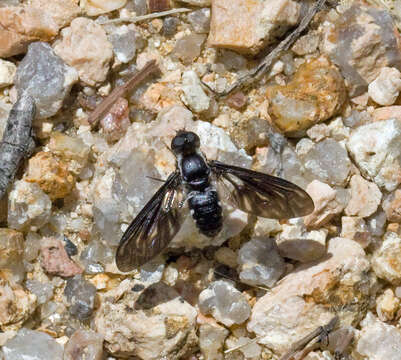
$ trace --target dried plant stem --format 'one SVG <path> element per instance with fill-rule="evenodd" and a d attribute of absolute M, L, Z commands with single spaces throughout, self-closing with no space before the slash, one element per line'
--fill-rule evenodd
<path fill-rule="evenodd" d="M 118 98 L 123 97 L 126 93 L 134 88 L 147 78 L 150 74 L 155 73 L 159 70 L 155 60 L 151 60 L 142 69 L 138 71 L 124 84 L 114 89 L 95 109 L 89 116 L 88 121 L 91 125 L 95 125 L 99 120 L 107 114 L 111 107 L 115 102 Z"/>
<path fill-rule="evenodd" d="M 125 22 L 135 23 L 151 19 L 162 17 L 179 13 L 183 13 L 191 11 L 191 9 L 185 8 L 178 8 L 174 9 L 160 12 L 157 12 L 141 16 L 138 16 L 130 18 L 125 18 L 113 19 L 102 22 L 101 21 L 102 26 L 104 24 L 118 23 Z"/>
<path fill-rule="evenodd" d="M 315 15 L 325 4 L 326 0 L 318 0 L 311 8 L 306 15 L 301 21 L 298 27 L 294 30 L 269 53 L 256 68 L 250 71 L 241 77 L 235 82 L 225 91 L 217 94 L 219 96 L 226 96 L 238 88 L 243 86 L 248 85 L 261 78 L 262 75 L 269 71 L 274 61 L 278 59 L 282 52 L 288 50 L 292 46 L 302 33 L 309 25 Z M 205 84 L 209 89 L 211 88 Z"/>

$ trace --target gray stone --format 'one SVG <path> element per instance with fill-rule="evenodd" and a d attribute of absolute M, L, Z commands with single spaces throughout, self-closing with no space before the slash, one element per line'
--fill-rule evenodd
<path fill-rule="evenodd" d="M 69 311 L 71 315 L 81 320 L 85 320 L 89 318 L 92 314 L 94 306 L 96 291 L 96 287 L 87 281 L 80 275 L 77 275 L 72 278 L 68 279 L 66 286 L 64 290 L 64 293 L 70 305 Z"/>
<path fill-rule="evenodd" d="M 131 61 L 134 57 L 138 48 L 142 46 L 143 40 L 137 32 L 131 28 L 125 25 L 115 28 L 113 32 L 108 35 L 108 39 L 112 44 L 114 53 L 118 60 L 123 63 L 127 63 Z"/>
<path fill-rule="evenodd" d="M 2 348 L 5 360 L 63 360 L 63 347 L 55 341 L 51 336 L 40 331 L 36 331 L 25 328 L 20 329 L 15 337 L 7 341 L 5 345 Z"/>
<path fill-rule="evenodd" d="M 307 169 L 320 181 L 333 185 L 344 185 L 351 169 L 351 162 L 346 151 L 337 141 L 330 139 L 326 139 L 314 145 L 314 146 L 305 156 L 303 160 L 306 169 Z"/>
<path fill-rule="evenodd" d="M 192 27 L 196 33 L 208 33 L 210 28 L 210 9 L 208 8 L 202 8 L 204 9 L 199 9 L 188 14 L 188 19 Z"/>
<path fill-rule="evenodd" d="M 47 302 L 52 298 L 53 294 L 53 285 L 50 283 L 44 283 L 34 279 L 30 280 L 27 280 L 25 284 L 26 288 L 32 293 L 36 295 L 38 304 L 43 304 Z"/>
<path fill-rule="evenodd" d="M 244 295 L 240 292 L 230 283 L 226 281 L 219 280 L 210 284 L 208 288 L 202 291 L 199 296 L 199 305 L 200 311 L 204 314 L 210 314 L 219 322 L 220 322 L 226 326 L 230 326 L 234 324 L 240 324 L 246 321 L 250 315 L 251 309 Z"/>
<path fill-rule="evenodd" d="M 165 17 L 163 20 L 163 25 L 162 32 L 164 36 L 169 37 L 173 36 L 177 31 L 177 27 L 179 23 L 179 19 L 175 17 Z"/>
<path fill-rule="evenodd" d="M 172 53 L 173 56 L 179 59 L 186 65 L 191 64 L 200 54 L 202 46 L 207 36 L 203 34 L 190 34 L 183 37 L 177 41 L 174 49 Z"/>
<path fill-rule="evenodd" d="M 27 54 L 18 66 L 15 81 L 16 86 L 18 90 L 26 90 L 34 98 L 37 110 L 37 116 L 40 118 L 47 118 L 56 114 L 61 107 L 65 98 L 67 97 L 73 84 L 78 81 L 78 74 L 75 69 L 65 64 L 63 60 L 55 54 L 53 50 L 48 44 L 41 42 L 36 42 L 29 45 Z"/>
<path fill-rule="evenodd" d="M 238 253 L 238 261 L 241 270 L 239 275 L 242 282 L 251 285 L 262 285 L 272 287 L 279 279 L 285 270 L 285 264 L 278 251 L 276 243 L 273 238 L 253 238 L 242 246 Z"/>

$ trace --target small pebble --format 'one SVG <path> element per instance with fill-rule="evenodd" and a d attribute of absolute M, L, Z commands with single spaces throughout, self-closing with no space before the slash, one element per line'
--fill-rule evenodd
<path fill-rule="evenodd" d="M 69 311 L 71 315 L 77 318 L 82 321 L 88 319 L 92 314 L 94 307 L 96 291 L 96 287 L 89 282 L 84 279 L 81 275 L 77 275 L 68 279 L 64 292 L 66 298 L 69 303 Z"/>
<path fill-rule="evenodd" d="M 181 60 L 183 64 L 188 65 L 194 61 L 200 54 L 202 46 L 206 38 L 206 35 L 200 34 L 191 34 L 183 37 L 177 41 L 173 51 L 172 55 Z"/>
<path fill-rule="evenodd" d="M 401 89 L 401 73 L 395 68 L 391 68 L 385 67 L 381 69 L 380 74 L 374 81 L 369 84 L 368 89 L 369 96 L 378 104 L 383 106 L 388 105 L 393 105 L 397 98 Z"/>
<path fill-rule="evenodd" d="M 76 360 L 80 359 L 97 360 L 102 360 L 103 356 L 103 337 L 99 334 L 93 331 L 79 329 L 73 333 L 65 346 L 64 352 L 64 356 L 63 360 Z"/>
<path fill-rule="evenodd" d="M 285 263 L 279 253 L 275 240 L 272 238 L 253 238 L 242 246 L 238 253 L 238 261 L 241 270 L 239 275 L 242 282 L 251 285 L 260 285 L 269 287 L 273 287 L 285 271 Z"/>
<path fill-rule="evenodd" d="M 59 360 L 63 360 L 63 349 L 61 345 L 49 335 L 41 331 L 31 330 L 26 328 L 22 328 L 18 332 L 16 336 L 6 342 L 6 343 L 2 348 L 5 360 Z"/>
<path fill-rule="evenodd" d="M 230 326 L 234 324 L 240 324 L 247 320 L 250 315 L 251 309 L 243 294 L 227 281 L 220 280 L 211 283 L 208 288 L 202 291 L 199 296 L 199 305 L 200 311 L 204 314 L 211 314 L 219 322 L 220 322 L 226 326 Z"/>

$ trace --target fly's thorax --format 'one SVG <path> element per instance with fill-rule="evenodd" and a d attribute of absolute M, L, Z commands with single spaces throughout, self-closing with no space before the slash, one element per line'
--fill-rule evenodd
<path fill-rule="evenodd" d="M 178 167 L 180 171 L 182 179 L 189 191 L 193 190 L 197 190 L 201 191 L 209 186 L 209 182 L 210 169 L 203 155 L 199 152 L 196 152 L 189 155 L 183 156 L 177 156 Z"/>

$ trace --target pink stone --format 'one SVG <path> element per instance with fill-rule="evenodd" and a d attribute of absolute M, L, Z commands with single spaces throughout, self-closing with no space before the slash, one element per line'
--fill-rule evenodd
<path fill-rule="evenodd" d="M 55 238 L 46 238 L 42 240 L 41 249 L 41 264 L 44 270 L 48 273 L 54 275 L 58 275 L 62 277 L 70 277 L 82 273 L 83 269 L 70 259 L 61 241 Z"/>
<path fill-rule="evenodd" d="M 109 112 L 100 122 L 102 128 L 108 141 L 111 142 L 119 140 L 125 133 L 129 125 L 130 125 L 128 101 L 124 98 L 119 98 L 114 104 L 111 108 Z"/>

